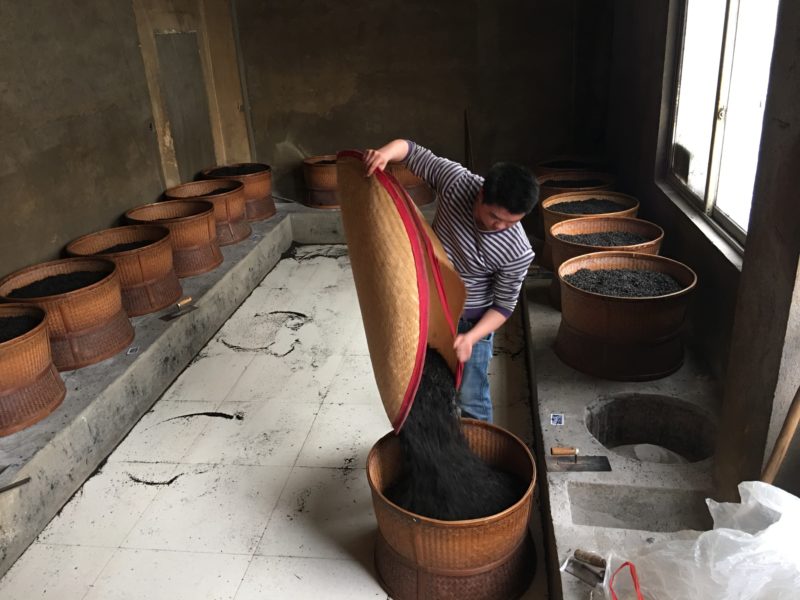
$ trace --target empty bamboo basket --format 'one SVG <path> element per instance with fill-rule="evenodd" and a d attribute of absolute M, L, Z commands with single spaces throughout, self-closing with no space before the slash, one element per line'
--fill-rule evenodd
<path fill-rule="evenodd" d="M 61 371 L 75 369 L 99 362 L 116 354 L 125 348 L 134 339 L 134 330 L 122 305 L 121 288 L 118 270 L 114 262 L 100 258 L 70 258 L 38 264 L 18 271 L 0 280 L 0 297 L 7 301 L 37 305 L 47 313 L 47 327 L 55 366 Z M 99 281 L 72 291 L 52 295 L 28 298 L 16 298 L 9 296 L 13 291 L 52 276 L 74 273 L 83 271 L 99 271 L 104 275 Z"/>
<path fill-rule="evenodd" d="M 168 228 L 173 252 L 173 263 L 177 276 L 181 278 L 200 274 L 213 270 L 223 262 L 223 257 L 218 244 L 217 232 L 214 215 L 214 206 L 211 202 L 203 200 L 175 200 L 148 204 L 137 207 L 126 212 L 125 217 L 128 222 L 136 224 L 155 224 Z"/>
<path fill-rule="evenodd" d="M 18 303 L 0 304 L 0 319 L 11 317 L 26 317 L 33 326 L 14 337 L 0 342 L 0 436 L 5 436 L 25 428 L 41 420 L 55 410 L 62 402 L 66 393 L 66 388 L 52 360 L 44 310 L 34 305 Z"/>
<path fill-rule="evenodd" d="M 553 270 L 557 271 L 561 264 L 571 258 L 589 253 L 607 251 L 625 251 L 658 255 L 664 235 L 663 229 L 654 223 L 629 217 L 582 217 L 558 222 L 550 228 L 550 235 Z M 559 238 L 560 235 L 575 235 L 599 233 L 605 232 L 621 232 L 637 234 L 643 237 L 648 241 L 637 244 L 613 246 L 603 246 L 584 244 Z M 551 282 L 550 291 L 551 299 L 555 307 L 560 308 L 560 285 L 558 279 L 554 278 Z"/>
<path fill-rule="evenodd" d="M 582 171 L 607 172 L 608 165 L 608 161 L 598 156 L 594 156 L 571 154 L 555 156 L 538 163 L 532 169 L 533 173 L 538 176 L 568 172 Z"/>
<path fill-rule="evenodd" d="M 182 289 L 173 265 L 173 256 L 169 228 L 151 225 L 134 225 L 104 230 L 83 236 L 69 243 L 65 250 L 72 256 L 101 256 L 115 262 L 119 271 L 121 283 L 123 304 L 128 315 L 135 316 L 151 313 L 168 307 L 181 297 Z M 122 244 L 146 243 L 144 246 L 120 251 L 108 252 L 107 249 Z"/>
<path fill-rule="evenodd" d="M 244 186 L 247 220 L 251 222 L 268 219 L 276 214 L 276 208 L 272 196 L 272 171 L 270 166 L 262 163 L 236 163 L 228 165 L 212 167 L 201 171 L 201 176 L 206 179 L 232 179 L 241 182 Z"/>
<path fill-rule="evenodd" d="M 170 199 L 200 199 L 210 201 L 214 206 L 214 216 L 217 230 L 218 244 L 222 246 L 234 244 L 248 238 L 251 233 L 251 227 L 247 220 L 244 186 L 241 182 L 231 179 L 213 179 L 185 183 L 165 190 L 164 195 Z"/>
<path fill-rule="evenodd" d="M 416 175 L 411 171 L 402 163 L 387 163 L 386 172 L 392 175 L 405 190 L 418 207 L 434 202 L 435 194 L 429 185 L 421 178 Z"/>
<path fill-rule="evenodd" d="M 332 209 L 339 208 L 339 202 L 336 196 L 337 180 L 336 155 L 323 155 L 306 158 L 303 162 L 303 171 L 307 190 L 306 205 L 315 208 Z"/>
<path fill-rule="evenodd" d="M 555 352 L 563 362 L 580 371 L 598 377 L 615 380 L 638 381 L 657 379 L 676 371 L 683 363 L 683 346 L 680 335 L 688 307 L 689 295 L 696 285 L 697 277 L 689 267 L 671 259 L 653 255 L 619 251 L 610 251 L 583 255 L 565 261 L 558 270 L 561 289 L 562 318 L 555 344 Z M 567 282 L 564 277 L 582 269 L 624 269 L 658 271 L 672 276 L 683 288 L 679 291 L 661 296 L 647 297 L 621 297 L 604 295 L 580 289 Z"/>
<path fill-rule="evenodd" d="M 443 521 L 429 518 L 406 511 L 388 500 L 383 493 L 399 475 L 401 467 L 401 451 L 398 437 L 392 432 L 380 439 L 370 451 L 367 462 L 367 474 L 379 530 L 375 557 L 378 574 L 385 589 L 396 600 L 418 599 L 441 600 L 500 600 L 518 597 L 527 588 L 534 573 L 528 528 L 536 471 L 532 455 L 524 443 L 511 433 L 494 425 L 469 419 L 463 419 L 464 432 L 472 449 L 487 463 L 512 473 L 528 484 L 526 491 L 517 503 L 500 513 L 484 518 L 460 521 Z"/>
<path fill-rule="evenodd" d="M 612 190 L 616 179 L 609 173 L 598 171 L 587 171 L 577 170 L 575 171 L 563 171 L 547 173 L 536 177 L 536 180 L 540 187 L 540 202 L 556 194 Z"/>

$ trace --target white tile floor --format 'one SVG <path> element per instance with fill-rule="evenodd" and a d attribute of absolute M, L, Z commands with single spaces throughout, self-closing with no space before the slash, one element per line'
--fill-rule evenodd
<path fill-rule="evenodd" d="M 97 473 L 89 479 L 0 582 L 2 600 L 65 600 L 348 599 L 386 598 L 373 573 L 372 552 L 376 526 L 364 469 L 368 449 L 390 429 L 374 384 L 349 263 L 339 247 L 299 247 L 296 259 L 282 260 L 126 438 Z M 518 317 L 496 335 L 496 356 L 490 368 L 497 423 L 532 441 L 521 327 Z M 524 598 L 545 598 L 541 559 L 537 581 Z"/>

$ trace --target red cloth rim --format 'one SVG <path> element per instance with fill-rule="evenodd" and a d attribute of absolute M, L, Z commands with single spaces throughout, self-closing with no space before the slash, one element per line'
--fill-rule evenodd
<path fill-rule="evenodd" d="M 377 169 L 374 174 L 377 180 L 391 197 L 405 227 L 414 257 L 418 288 L 420 321 L 419 325 L 419 340 L 416 352 L 414 368 L 397 416 L 392 423 L 394 431 L 399 433 L 409 413 L 419 386 L 425 359 L 430 306 L 429 297 L 430 292 L 423 253 L 428 257 L 433 269 L 432 275 L 436 285 L 436 290 L 445 313 L 447 323 L 453 335 L 457 334 L 456 324 L 452 320 L 442 278 L 439 261 L 435 254 L 432 242 L 422 226 L 414 203 L 405 190 L 390 173 Z M 337 157 L 349 157 L 363 161 L 363 153 L 355 150 L 345 150 L 337 153 Z M 463 364 L 458 361 L 455 376 L 456 389 L 460 387 L 463 371 Z"/>

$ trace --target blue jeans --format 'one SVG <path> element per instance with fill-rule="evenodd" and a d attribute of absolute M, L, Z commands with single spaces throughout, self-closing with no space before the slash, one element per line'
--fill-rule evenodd
<path fill-rule="evenodd" d="M 479 419 L 491 423 L 493 418 L 488 373 L 489 362 L 493 354 L 493 332 L 487 336 L 482 338 L 473 345 L 471 358 L 465 363 L 463 373 L 460 390 L 458 396 L 458 403 L 463 417 Z M 461 319 L 458 325 L 458 333 L 464 333 L 470 330 L 474 324 Z"/>

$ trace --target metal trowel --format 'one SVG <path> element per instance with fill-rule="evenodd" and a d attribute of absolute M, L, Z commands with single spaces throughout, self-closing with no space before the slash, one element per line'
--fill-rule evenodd
<path fill-rule="evenodd" d="M 192 304 L 192 296 L 186 296 L 177 301 L 173 306 L 170 312 L 160 317 L 161 320 L 168 321 L 178 318 L 198 308 Z"/>
<path fill-rule="evenodd" d="M 575 447 L 551 447 L 551 456 L 547 458 L 547 467 L 549 471 L 611 471 L 611 467 L 607 456 L 588 456 L 580 455 L 579 449 Z"/>

